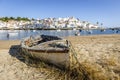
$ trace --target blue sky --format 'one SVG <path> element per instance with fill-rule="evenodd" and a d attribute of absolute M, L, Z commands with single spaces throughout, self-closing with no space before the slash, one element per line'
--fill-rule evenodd
<path fill-rule="evenodd" d="M 90 23 L 96 23 L 98 21 L 99 23 L 103 23 L 103 24 L 105 27 L 109 27 L 120 26 L 120 0 L 0 0 L 0 16 L 5 16 L 9 17 L 11 16 L 15 17 L 19 16 L 22 17 L 39 18 L 44 19 L 42 18 L 54 17 L 58 18 L 59 17 L 68 17 L 73 16 L 80 19 L 80 20 L 92 22 Z"/>

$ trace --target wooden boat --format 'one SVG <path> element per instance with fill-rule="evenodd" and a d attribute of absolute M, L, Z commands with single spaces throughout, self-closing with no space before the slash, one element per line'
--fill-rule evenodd
<path fill-rule="evenodd" d="M 42 60 L 40 61 L 44 61 L 46 63 L 52 64 L 60 68 L 68 68 L 70 64 L 69 55 L 69 50 L 68 41 L 64 39 L 60 38 L 56 36 L 42 35 L 41 36 L 37 36 L 33 38 L 34 37 L 28 37 L 21 41 L 21 46 L 23 53 L 24 54 L 30 57 L 36 58 Z"/>

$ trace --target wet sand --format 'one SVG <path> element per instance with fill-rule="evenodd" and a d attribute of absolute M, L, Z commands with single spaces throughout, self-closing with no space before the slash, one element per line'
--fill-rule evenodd
<path fill-rule="evenodd" d="M 13 45 L 20 45 L 20 40 L 0 40 L 0 50 L 3 49 L 11 49 L 9 48 Z"/>
<path fill-rule="evenodd" d="M 74 46 L 75 51 L 77 54 L 77 58 L 82 65 L 84 66 L 86 71 L 88 72 L 91 79 L 98 80 L 120 80 L 120 35 L 104 35 L 100 36 L 81 36 L 67 37 L 68 40 L 71 41 L 73 48 Z M 64 80 L 67 78 L 59 78 L 64 76 L 65 75 L 58 72 L 60 71 L 51 69 L 55 69 L 50 67 L 49 69 L 44 66 L 38 69 L 38 68 L 28 66 L 23 60 L 22 62 L 22 56 L 21 58 L 17 50 L 20 43 L 20 41 L 19 40 L 15 40 L 7 41 L 0 40 L 0 80 L 47 80 Z"/>

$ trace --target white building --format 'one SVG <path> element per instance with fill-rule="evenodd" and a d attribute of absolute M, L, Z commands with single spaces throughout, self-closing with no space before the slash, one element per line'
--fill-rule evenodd
<path fill-rule="evenodd" d="M 76 18 L 72 17 L 68 17 L 66 18 L 52 18 L 40 19 L 42 20 L 38 19 L 37 19 L 32 20 L 31 18 L 31 21 L 14 21 L 4 22 L 0 21 L 0 29 L 2 27 L 15 28 L 16 29 L 20 27 L 29 28 L 80 28 L 87 29 L 85 28 L 93 29 L 98 28 L 98 26 L 90 23 L 86 21 L 82 21 Z"/>

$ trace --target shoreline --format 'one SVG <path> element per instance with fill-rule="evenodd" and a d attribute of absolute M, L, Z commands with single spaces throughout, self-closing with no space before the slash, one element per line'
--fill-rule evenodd
<path fill-rule="evenodd" d="M 71 28 L 34 28 L 36 29 L 28 28 L 29 29 L 24 28 L 20 29 L 20 28 L 13 29 L 15 28 L 0 28 L 0 30 L 59 30 L 57 29 L 64 30 L 74 30 L 72 29 L 81 30 L 88 30 L 88 29 L 78 28 L 73 28 L 75 27 Z M 103 30 L 107 29 L 114 30 L 120 30 L 119 26 L 118 28 L 93 28 L 89 29 L 89 30 Z"/>
<path fill-rule="evenodd" d="M 112 34 L 106 35 L 107 34 L 103 35 L 93 35 L 83 36 L 85 35 L 81 36 L 74 36 L 62 37 L 71 41 L 72 41 L 73 44 L 75 39 L 76 40 L 80 39 L 80 41 L 82 41 L 82 37 L 84 39 L 89 39 L 96 38 L 94 39 L 99 38 L 106 38 L 104 37 L 108 38 L 112 37 L 110 38 L 117 38 L 118 37 L 119 39 L 120 35 L 120 34 Z M 0 40 L 0 45 L 3 45 L 1 46 L 0 47 L 0 49 L 8 49 L 12 46 L 10 45 L 20 45 L 21 40 Z M 79 44 L 83 43 L 81 42 L 79 42 Z M 83 41 L 84 41 L 85 40 L 83 40 Z"/>

